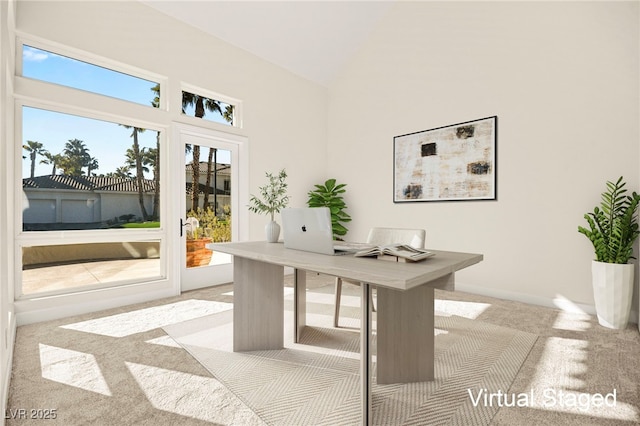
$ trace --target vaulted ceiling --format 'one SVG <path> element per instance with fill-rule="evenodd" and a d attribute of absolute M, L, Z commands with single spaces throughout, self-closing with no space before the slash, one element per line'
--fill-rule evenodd
<path fill-rule="evenodd" d="M 144 4 L 206 32 L 303 77 L 322 85 L 327 86 L 366 39 L 375 25 L 393 5 L 393 0 L 387 1 L 236 1 L 203 0 L 195 1 L 139 0 Z"/>

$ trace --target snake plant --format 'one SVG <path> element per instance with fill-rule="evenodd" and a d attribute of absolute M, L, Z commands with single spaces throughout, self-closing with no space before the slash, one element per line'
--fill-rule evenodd
<path fill-rule="evenodd" d="M 602 193 L 600 207 L 596 206 L 593 212 L 583 215 L 589 225 L 589 229 L 579 226 L 578 231 L 583 234 L 592 242 L 596 256 L 596 260 L 600 262 L 624 264 L 633 258 L 633 244 L 640 234 L 636 213 L 640 197 L 635 191 L 632 195 L 626 195 L 625 183 L 622 176 L 615 183 L 608 181 L 606 184 L 607 190 Z"/>

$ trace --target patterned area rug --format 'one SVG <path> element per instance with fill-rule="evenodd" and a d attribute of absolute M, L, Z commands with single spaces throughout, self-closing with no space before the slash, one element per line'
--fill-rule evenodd
<path fill-rule="evenodd" d="M 324 292 L 309 291 L 307 297 L 308 309 L 306 329 L 299 344 L 293 344 L 293 316 L 291 311 L 285 312 L 285 349 L 279 350 L 233 353 L 232 348 L 232 311 L 226 311 L 164 327 L 165 331 L 269 425 L 352 425 L 360 423 L 359 360 L 359 320 L 352 314 L 353 318 L 341 318 L 341 329 L 332 328 L 332 299 Z M 507 393 L 513 380 L 536 340 L 535 335 L 437 311 L 448 301 L 437 301 L 435 323 L 435 381 L 407 384 L 375 385 L 375 359 L 374 355 L 373 424 L 385 425 L 488 425 L 499 408 L 498 404 L 485 402 L 483 395 Z M 372 347 L 375 355 L 375 331 Z"/>

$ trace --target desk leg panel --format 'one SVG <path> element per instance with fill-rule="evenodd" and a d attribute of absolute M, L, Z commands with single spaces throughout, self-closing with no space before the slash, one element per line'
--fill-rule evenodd
<path fill-rule="evenodd" d="M 361 319 L 360 343 L 361 359 L 360 363 L 361 397 L 361 412 L 362 424 L 366 426 L 372 424 L 372 392 L 371 357 L 372 315 L 372 306 L 371 285 L 367 283 L 361 283 Z"/>
<path fill-rule="evenodd" d="M 378 287 L 377 326 L 377 384 L 403 383 L 434 380 L 434 288 L 424 285 L 405 291 L 400 291 Z"/>
<path fill-rule="evenodd" d="M 299 343 L 303 331 L 306 326 L 306 270 L 295 269 L 294 274 L 294 342 Z"/>
<path fill-rule="evenodd" d="M 235 256 L 234 261 L 234 288 L 233 331 L 234 351 L 245 351 L 279 349 L 283 348 L 284 336 L 284 267 Z"/>

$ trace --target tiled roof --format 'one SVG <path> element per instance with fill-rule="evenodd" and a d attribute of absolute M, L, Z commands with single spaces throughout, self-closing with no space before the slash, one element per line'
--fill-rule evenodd
<path fill-rule="evenodd" d="M 23 178 L 23 188 L 44 189 L 62 189 L 67 190 L 90 191 L 132 192 L 137 192 L 138 188 L 136 179 L 114 177 L 94 176 L 45 175 L 32 178 Z M 143 182 L 143 192 L 155 192 L 155 184 L 153 180 L 145 179 Z"/>
<path fill-rule="evenodd" d="M 218 174 L 230 174 L 231 166 L 230 164 L 222 163 L 217 163 L 217 168 Z M 200 174 L 206 174 L 208 162 L 204 161 L 200 161 L 199 166 Z M 185 164 L 185 172 L 192 172 L 192 162 Z M 214 168 L 214 164 L 213 163 L 211 169 L 213 173 Z"/>
<path fill-rule="evenodd" d="M 123 178 L 113 177 L 53 175 L 48 175 L 31 178 L 23 178 L 23 188 L 38 189 L 49 189 L 87 191 L 122 192 L 130 192 L 137 193 L 137 183 L 136 179 Z M 155 192 L 155 185 L 153 180 L 143 180 L 143 191 L 149 193 Z M 187 194 L 191 192 L 192 183 L 186 182 L 186 188 Z M 203 194 L 206 187 L 204 184 L 199 184 L 199 193 Z M 217 195 L 229 195 L 228 193 L 218 188 Z M 209 193 L 213 195 L 213 188 L 210 187 Z"/>
<path fill-rule="evenodd" d="M 186 187 L 185 189 L 187 194 L 190 194 L 192 190 L 192 183 L 190 182 L 186 182 Z M 199 186 L 199 194 L 204 194 L 204 191 L 206 187 L 206 185 L 200 183 Z M 222 189 L 218 188 L 217 190 L 217 194 L 220 195 L 230 195 L 229 193 L 222 190 Z M 210 187 L 209 194 L 213 195 L 213 187 Z"/>

